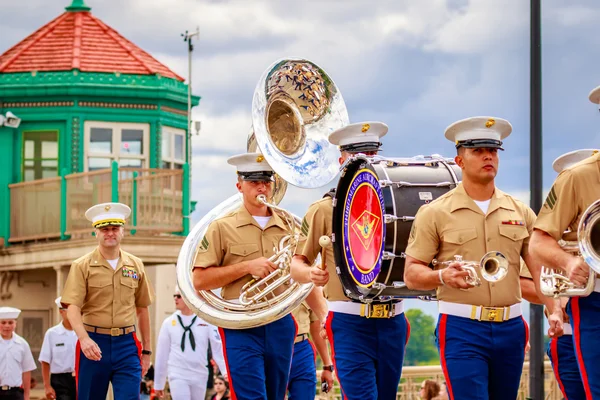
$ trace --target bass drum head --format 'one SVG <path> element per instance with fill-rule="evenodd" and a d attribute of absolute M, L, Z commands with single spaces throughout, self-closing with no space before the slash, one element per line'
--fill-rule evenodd
<path fill-rule="evenodd" d="M 384 218 L 385 212 L 385 206 L 383 193 L 377 174 L 366 158 L 359 157 L 348 162 L 345 167 L 340 178 L 334 198 L 333 219 L 333 247 L 336 266 L 336 270 L 343 286 L 346 296 L 351 299 L 361 301 L 371 290 L 381 271 L 386 238 L 386 230 Z"/>

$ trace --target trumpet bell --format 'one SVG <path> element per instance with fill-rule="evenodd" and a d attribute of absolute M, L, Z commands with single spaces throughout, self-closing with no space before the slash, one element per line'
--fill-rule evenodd
<path fill-rule="evenodd" d="M 508 273 L 508 269 L 509 265 L 508 261 L 505 256 L 501 253 L 496 251 L 490 251 L 483 256 L 480 262 L 481 270 L 481 274 L 484 279 L 490 282 L 497 282 L 505 278 Z"/>
<path fill-rule="evenodd" d="M 299 58 L 279 59 L 265 70 L 258 82 L 254 94 L 252 106 L 252 129 L 248 140 L 249 144 L 253 135 L 259 149 L 271 166 L 283 180 L 295 186 L 306 188 L 315 188 L 323 186 L 333 180 L 339 171 L 338 164 L 339 150 L 327 140 L 331 132 L 349 124 L 349 119 L 345 103 L 341 94 L 331 78 L 325 71 L 311 61 Z"/>

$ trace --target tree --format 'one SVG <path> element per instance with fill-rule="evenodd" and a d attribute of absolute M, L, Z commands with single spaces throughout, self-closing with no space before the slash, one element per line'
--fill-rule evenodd
<path fill-rule="evenodd" d="M 411 329 L 409 341 L 405 352 L 404 365 L 432 365 L 439 364 L 439 356 L 435 340 L 435 321 L 433 317 L 426 314 L 420 309 L 410 309 L 406 311 L 406 316 L 410 323 Z"/>

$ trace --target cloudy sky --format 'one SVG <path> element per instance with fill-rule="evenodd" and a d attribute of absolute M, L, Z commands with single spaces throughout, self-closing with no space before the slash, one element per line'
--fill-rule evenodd
<path fill-rule="evenodd" d="M 502 189 L 528 202 L 529 174 L 529 1 L 519 0 L 380 0 L 376 1 L 350 0 L 261 1 L 257 0 L 85 0 L 94 14 L 182 76 L 187 76 L 187 49 L 179 34 L 200 27 L 200 39 L 196 44 L 193 61 L 193 92 L 202 96 L 201 105 L 194 110 L 194 118 L 202 121 L 202 132 L 193 138 L 193 195 L 198 204 L 194 220 L 234 192 L 234 173 L 225 161 L 228 156 L 245 151 L 246 137 L 251 125 L 250 109 L 253 91 L 262 71 L 278 58 L 293 56 L 306 58 L 321 66 L 336 82 L 346 102 L 351 122 L 379 120 L 389 124 L 390 132 L 384 139 L 384 154 L 395 157 L 437 153 L 453 157 L 455 147 L 443 137 L 444 129 L 455 120 L 477 115 L 507 118 L 513 124 L 513 133 L 505 142 L 497 184 Z M 588 100 L 589 91 L 600 84 L 598 47 L 600 43 L 597 26 L 600 19 L 600 3 L 593 0 L 543 0 L 543 123 L 544 187 L 549 188 L 555 176 L 550 163 L 565 151 L 598 146 L 600 118 L 597 107 Z M 62 12 L 70 0 L 31 0 L 18 2 L 4 0 L 2 7 L 3 18 L 0 39 L 0 53 Z M 282 204 L 301 216 L 311 201 L 320 197 L 324 189 L 310 191 L 293 188 Z"/>

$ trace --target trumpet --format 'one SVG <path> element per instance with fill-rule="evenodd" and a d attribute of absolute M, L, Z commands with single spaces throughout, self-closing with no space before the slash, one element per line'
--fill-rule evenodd
<path fill-rule="evenodd" d="M 567 278 L 563 271 L 559 271 L 546 267 L 542 267 L 540 278 L 540 287 L 541 291 L 545 296 L 557 298 L 560 297 L 574 297 L 587 296 L 594 291 L 596 280 L 596 273 L 600 273 L 600 200 L 597 200 L 588 207 L 580 219 L 577 232 L 577 240 L 566 240 L 562 239 L 558 242 L 561 248 L 566 252 L 576 256 L 582 257 L 586 263 L 590 266 L 590 271 L 587 283 L 583 286 L 577 286 Z M 563 238 L 569 238 L 571 232 L 568 231 L 563 234 Z"/>
<path fill-rule="evenodd" d="M 441 262 L 435 259 L 431 262 L 434 267 L 438 265 L 447 266 L 456 263 L 460 263 L 461 269 L 465 270 L 470 274 L 464 279 L 467 283 L 473 286 L 481 286 L 482 282 L 477 273 L 477 269 L 481 269 L 481 275 L 486 281 L 493 282 L 497 282 L 505 278 L 508 272 L 509 263 L 505 256 L 500 252 L 494 251 L 490 251 L 483 256 L 479 262 L 475 261 L 463 261 L 462 256 L 460 255 L 454 255 L 454 260 L 450 260 Z"/>

